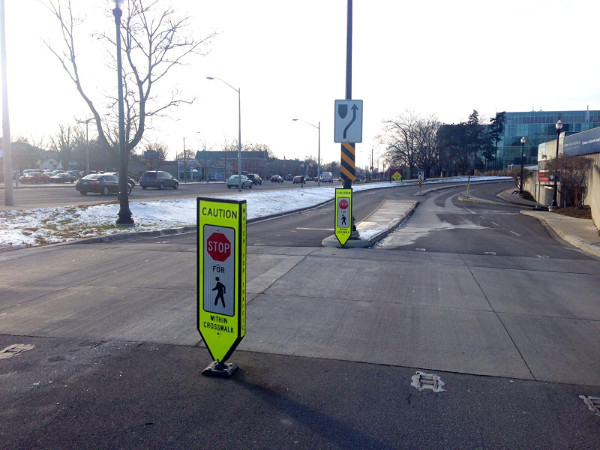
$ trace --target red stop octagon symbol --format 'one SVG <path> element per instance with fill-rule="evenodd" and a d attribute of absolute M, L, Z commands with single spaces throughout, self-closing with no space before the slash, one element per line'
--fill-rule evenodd
<path fill-rule="evenodd" d="M 349 205 L 349 202 L 345 199 L 341 199 L 339 202 L 339 208 L 343 209 L 347 209 Z"/>
<path fill-rule="evenodd" d="M 214 260 L 218 261 L 223 262 L 228 259 L 231 254 L 231 244 L 227 237 L 223 234 L 218 232 L 214 232 L 207 240 L 207 252 Z"/>

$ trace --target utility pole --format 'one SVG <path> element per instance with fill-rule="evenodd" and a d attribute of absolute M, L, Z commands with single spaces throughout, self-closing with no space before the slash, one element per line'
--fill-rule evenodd
<path fill-rule="evenodd" d="M 341 162 L 342 174 L 344 182 L 343 189 L 351 189 L 353 179 L 355 179 L 355 143 L 347 143 L 341 145 L 341 151 L 342 155 Z M 353 10 L 353 5 L 352 0 L 348 0 L 347 5 L 347 39 L 346 72 L 346 100 L 352 100 L 352 32 Z M 349 174 L 344 174 L 345 169 Z"/>
<path fill-rule="evenodd" d="M 4 200 L 5 206 L 14 206 L 12 179 L 12 158 L 9 115 L 8 100 L 8 92 L 7 69 L 5 22 L 5 4 L 4 0 L 0 0 L 0 19 L 1 47 L 0 51 L 1 55 L 2 73 L 2 101 L 3 123 L 3 151 L 4 173 Z"/>

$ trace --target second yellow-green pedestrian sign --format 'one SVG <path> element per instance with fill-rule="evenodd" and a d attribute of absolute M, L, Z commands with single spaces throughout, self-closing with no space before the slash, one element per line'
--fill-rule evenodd
<path fill-rule="evenodd" d="M 198 222 L 198 281 L 197 285 L 198 303 L 198 329 L 213 359 L 217 362 L 221 363 L 227 360 L 245 335 L 246 261 L 246 201 L 233 201 L 197 198 Z"/>
<path fill-rule="evenodd" d="M 335 203 L 335 218 L 334 223 L 335 235 L 340 244 L 344 245 L 350 237 L 352 232 L 352 189 L 336 188 Z"/>

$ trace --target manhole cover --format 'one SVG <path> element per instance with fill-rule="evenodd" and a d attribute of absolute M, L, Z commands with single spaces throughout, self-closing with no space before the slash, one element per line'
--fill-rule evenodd
<path fill-rule="evenodd" d="M 25 351 L 31 350 L 36 347 L 30 344 L 14 344 L 7 347 L 0 351 L 0 359 L 7 359 Z"/>
<path fill-rule="evenodd" d="M 420 391 L 427 389 L 433 390 L 435 392 L 441 392 L 446 390 L 442 388 L 445 384 L 441 379 L 441 378 L 434 374 L 428 374 L 418 371 L 412 377 L 412 381 L 411 385 Z"/>
<path fill-rule="evenodd" d="M 589 410 L 593 412 L 597 415 L 600 416 L 600 398 L 598 397 L 586 396 L 580 395 L 579 398 L 581 398 L 588 407 Z"/>

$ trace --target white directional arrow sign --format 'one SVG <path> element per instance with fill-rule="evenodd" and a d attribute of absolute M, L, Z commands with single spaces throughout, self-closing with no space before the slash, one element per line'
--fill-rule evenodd
<path fill-rule="evenodd" d="M 362 142 L 363 103 L 363 100 L 335 100 L 335 107 L 334 136 L 334 142 L 339 143 L 358 143 Z"/>

